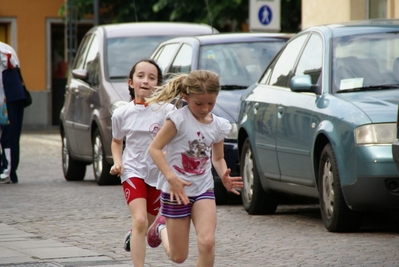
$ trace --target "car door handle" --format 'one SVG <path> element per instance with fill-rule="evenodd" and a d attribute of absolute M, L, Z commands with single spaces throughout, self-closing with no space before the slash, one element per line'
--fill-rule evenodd
<path fill-rule="evenodd" d="M 254 102 L 253 109 L 254 114 L 257 114 L 259 107 L 259 103 L 256 102 L 255 104 Z"/>
<path fill-rule="evenodd" d="M 283 116 L 284 111 L 284 107 L 280 106 L 279 106 L 277 110 L 278 115 L 277 113 L 279 119 L 280 118 Z"/>

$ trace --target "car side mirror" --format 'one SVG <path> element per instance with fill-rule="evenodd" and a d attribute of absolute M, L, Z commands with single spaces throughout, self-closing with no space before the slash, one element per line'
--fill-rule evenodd
<path fill-rule="evenodd" d="M 307 92 L 316 93 L 317 91 L 318 86 L 312 84 L 311 76 L 309 75 L 299 75 L 293 77 L 290 82 L 290 89 L 295 92 Z"/>
<path fill-rule="evenodd" d="M 76 69 L 72 70 L 72 77 L 76 79 L 80 79 L 84 81 L 86 81 L 88 77 L 88 71 L 83 69 Z"/>

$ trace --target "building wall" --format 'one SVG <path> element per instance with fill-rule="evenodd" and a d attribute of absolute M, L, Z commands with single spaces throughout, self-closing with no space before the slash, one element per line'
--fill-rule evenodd
<path fill-rule="evenodd" d="M 302 29 L 305 29 L 311 26 L 332 23 L 336 23 L 354 20 L 361 20 L 369 18 L 369 8 L 370 0 L 301 0 L 302 14 L 302 22 L 301 20 Z M 386 18 L 399 18 L 399 0 L 380 0 L 382 1 L 386 1 L 386 6 L 387 10 L 383 12 L 386 14 Z"/>
<path fill-rule="evenodd" d="M 388 9 L 387 16 L 388 14 L 388 18 L 399 18 L 399 0 L 387 0 Z"/>
<path fill-rule="evenodd" d="M 64 3 L 64 0 L 35 0 L 34 3 L 30 0 L 0 0 L 0 23 L 6 23 L 13 20 L 13 27 L 8 27 L 9 32 L 7 35 L 9 44 L 14 47 L 20 60 L 21 68 L 25 83 L 32 95 L 33 100 L 33 104 L 25 110 L 24 124 L 24 128 L 46 128 L 50 126 L 51 93 L 47 82 L 47 68 L 49 68 L 47 61 L 47 50 L 46 40 L 47 36 L 46 27 L 46 20 L 51 18 L 60 19 L 58 12 Z"/>
<path fill-rule="evenodd" d="M 16 34 L 17 40 L 16 47 L 16 51 L 19 57 L 25 81 L 31 91 L 46 91 L 46 18 L 60 18 L 58 12 L 65 0 L 35 0 L 34 3 L 30 0 L 0 0 L 0 17 L 11 17 L 16 18 Z"/>

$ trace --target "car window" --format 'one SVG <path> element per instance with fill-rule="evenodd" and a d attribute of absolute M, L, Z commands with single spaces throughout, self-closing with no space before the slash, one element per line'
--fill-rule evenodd
<path fill-rule="evenodd" d="M 169 73 L 189 73 L 191 70 L 192 55 L 193 51 L 192 47 L 186 44 L 183 44 L 175 58 L 169 71 Z"/>
<path fill-rule="evenodd" d="M 398 76 L 399 70 L 399 35 L 395 32 L 389 33 L 381 33 L 361 34 L 342 37 L 334 38 L 333 43 L 333 53 L 332 72 L 333 92 L 348 90 L 355 88 L 374 87 L 380 88 L 384 85 L 399 84 L 399 80 Z"/>
<path fill-rule="evenodd" d="M 140 60 L 144 58 L 149 58 L 157 46 L 162 42 L 175 36 L 134 36 L 132 37 L 128 37 L 110 38 L 107 40 L 106 51 L 107 58 L 106 59 L 106 75 L 110 78 L 123 79 L 127 77 L 130 70 L 135 63 Z"/>
<path fill-rule="evenodd" d="M 90 85 L 95 87 L 99 85 L 99 39 L 96 34 L 95 36 L 94 34 L 87 56 L 84 68 L 88 71 L 88 81 Z"/>
<path fill-rule="evenodd" d="M 154 57 L 154 59 L 160 67 L 162 71 L 163 74 L 165 74 L 166 69 L 171 61 L 173 56 L 175 55 L 175 52 L 179 45 L 178 43 L 174 43 L 172 44 L 168 44 L 163 46 L 159 49 L 157 53 Z"/>
<path fill-rule="evenodd" d="M 232 85 L 242 87 L 247 87 L 257 81 L 266 67 L 281 48 L 285 44 L 285 40 L 280 40 L 268 41 L 227 43 L 200 46 L 199 69 L 204 69 L 211 70 L 219 74 L 220 74 L 220 82 L 222 86 L 228 86 Z"/>
<path fill-rule="evenodd" d="M 305 41 L 309 34 L 303 34 L 294 39 L 288 43 L 284 50 L 279 56 L 277 60 L 272 67 L 273 69 L 271 75 L 270 81 L 267 83 L 270 85 L 285 87 L 289 86 L 288 85 L 288 80 L 291 74 L 293 67 L 298 56 Z"/>
<path fill-rule="evenodd" d="M 322 65 L 322 46 L 323 44 L 321 36 L 315 33 L 309 39 L 299 61 L 295 72 L 295 76 L 300 75 L 310 75 L 311 77 L 312 84 L 317 84 L 321 73 Z"/>
<path fill-rule="evenodd" d="M 87 52 L 89 48 L 89 45 L 92 35 L 86 35 L 82 41 L 76 56 L 75 62 L 73 68 L 74 69 L 83 69 L 85 59 Z"/>

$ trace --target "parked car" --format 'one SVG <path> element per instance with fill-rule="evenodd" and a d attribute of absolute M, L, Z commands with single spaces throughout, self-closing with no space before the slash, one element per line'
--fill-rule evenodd
<path fill-rule="evenodd" d="M 399 171 L 399 105 L 398 107 L 396 125 L 396 138 L 397 138 L 395 142 L 393 142 L 392 147 L 392 152 L 393 158 L 395 162 L 397 170 Z M 396 62 L 397 66 L 397 74 L 399 70 L 399 60 Z M 394 186 L 397 186 L 395 183 Z"/>
<path fill-rule="evenodd" d="M 96 182 L 100 185 L 116 184 L 120 183 L 120 179 L 109 174 L 110 167 L 113 163 L 111 149 L 112 134 L 111 129 L 111 121 L 112 111 L 119 106 L 127 103 L 130 99 L 127 83 L 128 73 L 133 65 L 142 58 L 148 58 L 159 43 L 173 37 L 180 36 L 219 33 L 216 29 L 204 24 L 164 22 L 149 22 L 145 23 L 128 23 L 97 26 L 88 31 L 80 44 L 67 82 L 64 105 L 60 113 L 60 132 L 62 139 L 62 162 L 65 179 L 69 181 L 83 180 L 86 172 L 86 166 L 93 163 L 94 174 Z"/>
<path fill-rule="evenodd" d="M 395 127 L 397 108 L 399 101 L 399 72 L 396 64 L 399 59 L 399 20 L 370 20 L 311 27 L 299 33 L 290 40 L 270 64 L 258 82 L 246 90 L 242 96 L 238 122 L 238 148 L 241 160 L 241 173 L 245 185 L 241 192 L 243 204 L 248 214 L 273 214 L 277 207 L 279 197 L 283 197 L 284 193 L 319 199 L 322 219 L 326 229 L 332 232 L 357 231 L 361 226 L 364 211 L 390 211 L 399 209 L 399 174 L 392 157 L 391 145 L 396 140 Z"/>
<path fill-rule="evenodd" d="M 291 36 L 286 34 L 274 33 L 225 33 L 225 34 L 184 37 L 171 39 L 160 44 L 151 56 L 160 66 L 163 71 L 164 77 L 167 78 L 172 74 L 179 73 L 188 73 L 192 70 L 202 69 L 211 70 L 221 75 L 220 78 L 221 89 L 213 113 L 229 120 L 233 127 L 225 142 L 225 158 L 228 166 L 231 170 L 231 176 L 240 176 L 238 153 L 237 155 L 237 122 L 239 107 L 239 99 L 244 90 L 258 79 L 265 68 L 281 48 Z M 228 196 L 227 192 L 215 170 L 213 168 L 213 172 L 215 179 L 215 191 L 216 201 L 217 205 L 224 204 L 228 201 Z"/>

